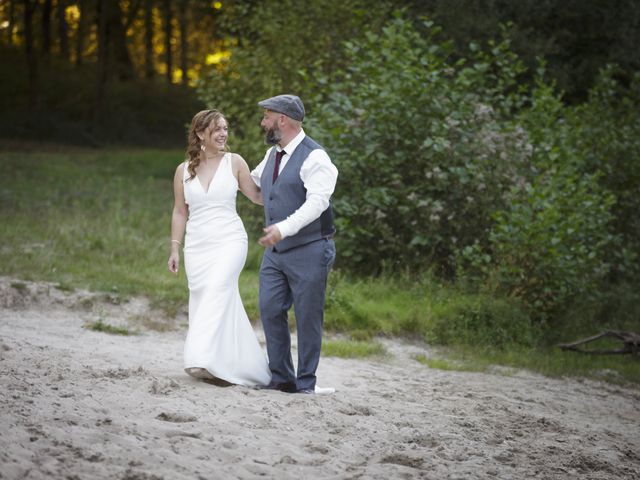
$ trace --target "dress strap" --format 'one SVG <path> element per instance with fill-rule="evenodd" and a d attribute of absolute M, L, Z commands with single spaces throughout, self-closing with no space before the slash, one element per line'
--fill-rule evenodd
<path fill-rule="evenodd" d="M 238 178 L 237 178 L 233 169 L 233 164 L 232 157 L 233 153 L 228 151 L 225 155 L 225 157 L 227 157 L 228 166 L 228 170 L 235 182 L 238 183 Z"/>
<path fill-rule="evenodd" d="M 232 157 L 232 153 L 227 151 L 223 157 L 223 161 L 227 165 L 220 165 L 222 166 L 220 167 L 225 166 L 228 171 L 232 174 L 233 174 L 232 161 L 231 162 Z"/>
<path fill-rule="evenodd" d="M 183 182 L 185 182 L 187 181 L 189 177 L 188 166 L 188 160 L 184 162 L 183 167 Z"/>

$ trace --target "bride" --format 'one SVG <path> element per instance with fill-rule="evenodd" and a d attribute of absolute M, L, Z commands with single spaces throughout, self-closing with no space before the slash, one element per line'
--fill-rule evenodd
<path fill-rule="evenodd" d="M 227 152 L 228 126 L 225 118 L 218 110 L 204 110 L 194 116 L 188 134 L 187 160 L 177 167 L 174 178 L 174 204 L 171 226 L 171 252 L 167 266 L 173 274 L 178 272 L 180 257 L 179 251 L 184 237 L 184 261 L 189 291 L 189 326 L 184 349 L 184 366 L 187 373 L 195 377 L 212 380 L 221 380 L 234 384 L 253 386 L 269 384 L 271 376 L 266 357 L 259 344 L 243 306 L 238 289 L 238 279 L 247 257 L 247 235 L 241 220 L 236 211 L 236 195 L 238 189 L 254 203 L 262 204 L 262 195 L 252 179 L 246 162 L 239 154 Z"/>

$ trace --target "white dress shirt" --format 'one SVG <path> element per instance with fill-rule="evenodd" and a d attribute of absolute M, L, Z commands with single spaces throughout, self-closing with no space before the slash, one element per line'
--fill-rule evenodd
<path fill-rule="evenodd" d="M 329 206 L 331 196 L 334 192 L 338 174 L 337 168 L 333 165 L 327 153 L 321 149 L 317 149 L 310 152 L 303 162 L 300 172 L 300 177 L 307 192 L 305 202 L 293 213 L 284 220 L 276 224 L 283 238 L 294 235 L 307 225 L 318 218 Z M 262 162 L 251 172 L 251 176 L 258 187 L 260 187 L 261 177 L 272 149 L 276 147 L 276 151 L 284 150 L 285 152 L 281 160 L 279 174 L 283 169 L 296 148 L 303 140 L 306 135 L 302 129 L 297 136 L 287 145 L 282 149 L 278 146 L 272 147 L 268 150 Z"/>

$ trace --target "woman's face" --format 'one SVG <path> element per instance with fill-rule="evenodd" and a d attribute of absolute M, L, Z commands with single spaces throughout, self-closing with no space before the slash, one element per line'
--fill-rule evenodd
<path fill-rule="evenodd" d="M 205 129 L 204 138 L 205 146 L 212 147 L 220 151 L 225 149 L 228 138 L 228 126 L 226 120 L 222 117 L 217 120 L 213 120 L 209 126 Z"/>

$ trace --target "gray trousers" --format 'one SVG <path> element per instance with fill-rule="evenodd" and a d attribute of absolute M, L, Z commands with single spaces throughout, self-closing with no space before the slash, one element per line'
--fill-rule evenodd
<path fill-rule="evenodd" d="M 316 381 L 316 370 L 318 366 L 321 349 L 323 328 L 325 293 L 328 274 L 335 259 L 335 245 L 332 239 L 323 239 L 279 253 L 271 247 L 265 250 L 260 270 L 260 284 L 259 297 L 260 313 L 266 339 L 269 364 L 272 375 L 272 383 L 295 383 L 297 389 L 314 389 Z M 298 353 L 297 376 L 294 369 L 291 353 L 291 340 L 288 322 L 288 311 L 293 304 L 295 313 L 298 344 Z"/>

